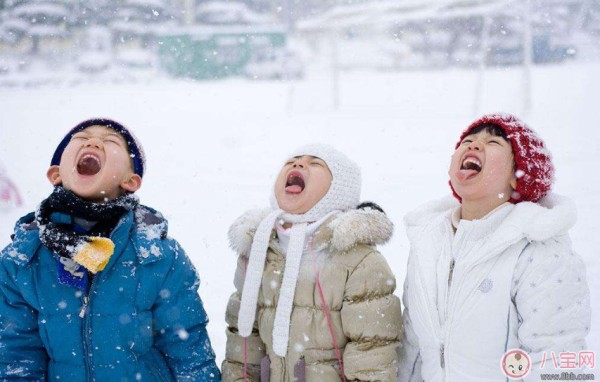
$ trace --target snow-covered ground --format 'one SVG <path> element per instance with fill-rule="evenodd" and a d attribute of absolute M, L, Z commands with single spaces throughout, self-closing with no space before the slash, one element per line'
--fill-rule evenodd
<path fill-rule="evenodd" d="M 381 204 L 398 227 L 392 241 L 382 248 L 400 282 L 404 279 L 408 250 L 402 222 L 403 214 L 425 201 L 449 194 L 447 170 L 453 146 L 463 128 L 481 113 L 495 111 L 513 112 L 529 122 L 545 139 L 554 156 L 557 173 L 555 191 L 575 199 L 579 209 L 579 220 L 572 232 L 574 247 L 586 260 L 594 314 L 589 343 L 592 350 L 600 351 L 600 236 L 597 231 L 600 226 L 600 128 L 597 109 L 600 96 L 600 64 L 573 64 L 566 66 L 537 67 L 532 70 L 532 101 L 529 113 L 523 107 L 522 72 L 517 68 L 490 70 L 484 75 L 483 97 L 476 108 L 477 72 L 457 70 L 390 73 L 352 72 L 340 74 L 339 109 L 334 109 L 330 74 L 322 68 L 309 73 L 305 81 L 292 83 L 251 81 L 238 79 L 199 83 L 161 79 L 141 84 L 114 85 L 95 81 L 70 87 L 0 88 L 0 160 L 22 192 L 25 206 L 0 213 L 0 246 L 7 245 L 14 220 L 35 207 L 52 189 L 44 176 L 55 146 L 70 127 L 91 116 L 108 116 L 131 126 L 145 146 L 148 165 L 143 187 L 139 194 L 143 203 L 163 211 L 170 221 L 170 234 L 179 240 L 192 258 L 202 278 L 201 294 L 211 320 L 209 331 L 220 363 L 225 351 L 224 312 L 231 291 L 235 258 L 225 235 L 231 222 L 247 208 L 266 206 L 274 176 L 286 154 L 301 144 L 311 142 L 332 143 L 355 159 L 363 168 L 363 198 Z"/>

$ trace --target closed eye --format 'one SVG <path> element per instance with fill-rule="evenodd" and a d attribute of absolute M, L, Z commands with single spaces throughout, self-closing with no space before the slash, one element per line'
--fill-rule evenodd
<path fill-rule="evenodd" d="M 75 133 L 77 134 L 73 135 L 71 139 L 88 139 L 88 135 L 84 133 Z"/>
<path fill-rule="evenodd" d="M 464 139 L 461 143 L 461 144 L 470 143 L 473 141 L 469 139 Z"/>
<path fill-rule="evenodd" d="M 120 145 L 120 141 L 114 138 L 106 138 L 102 141 L 105 142 L 107 142 L 115 144 Z"/>

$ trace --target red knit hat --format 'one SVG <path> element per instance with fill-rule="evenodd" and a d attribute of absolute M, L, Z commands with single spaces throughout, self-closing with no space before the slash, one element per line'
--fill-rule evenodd
<path fill-rule="evenodd" d="M 504 131 L 512 147 L 514 158 L 517 183 L 516 189 L 509 201 L 514 204 L 523 201 L 536 202 L 547 194 L 553 184 L 554 169 L 549 152 L 540 137 L 527 125 L 516 117 L 509 114 L 496 113 L 486 115 L 473 122 L 461 135 L 454 149 L 458 148 L 463 139 L 475 128 L 485 124 L 491 124 L 497 126 Z M 454 195 L 460 202 L 461 200 L 450 183 Z"/>

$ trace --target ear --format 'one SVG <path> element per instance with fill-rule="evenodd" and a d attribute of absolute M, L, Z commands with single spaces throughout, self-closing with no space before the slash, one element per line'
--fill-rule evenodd
<path fill-rule="evenodd" d="M 516 176 L 513 175 L 512 179 L 511 177 L 510 185 L 512 189 L 512 190 L 516 190 L 517 186 L 517 180 Z"/>
<path fill-rule="evenodd" d="M 47 177 L 51 184 L 55 186 L 60 185 L 62 182 L 59 171 L 59 166 L 57 165 L 51 165 L 47 172 Z"/>
<path fill-rule="evenodd" d="M 120 186 L 123 190 L 133 193 L 141 188 L 142 182 L 142 178 L 137 174 L 131 174 L 128 178 L 121 183 Z"/>

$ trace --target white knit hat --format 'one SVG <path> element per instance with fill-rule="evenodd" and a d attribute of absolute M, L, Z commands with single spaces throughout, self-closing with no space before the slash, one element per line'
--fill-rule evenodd
<path fill-rule="evenodd" d="M 241 336 L 246 337 L 251 334 L 256 313 L 258 297 L 270 235 L 276 220 L 280 218 L 293 224 L 290 234 L 290 240 L 286 257 L 286 262 L 275 319 L 273 333 L 273 348 L 276 354 L 286 356 L 289 336 L 290 318 L 297 279 L 304 246 L 307 226 L 309 222 L 314 222 L 335 211 L 346 211 L 354 208 L 360 203 L 361 177 L 359 166 L 330 145 L 314 144 L 301 147 L 294 151 L 290 157 L 295 157 L 307 155 L 317 157 L 325 161 L 332 174 L 332 182 L 328 191 L 324 197 L 307 212 L 303 214 L 290 214 L 280 208 L 275 197 L 274 187 L 271 197 L 271 206 L 275 209 L 262 220 L 257 229 L 254 237 L 249 258 L 238 318 L 238 330 Z"/>
<path fill-rule="evenodd" d="M 326 163 L 332 174 L 332 183 L 326 195 L 314 206 L 310 210 L 303 214 L 290 214 L 286 213 L 282 216 L 285 221 L 293 223 L 300 222 L 310 222 L 319 220 L 326 214 L 336 210 L 343 211 L 355 208 L 360 203 L 361 179 L 360 169 L 356 163 L 352 161 L 341 152 L 331 146 L 322 144 L 313 144 L 304 146 L 294 151 L 287 159 L 306 155 L 320 158 Z M 271 207 L 278 209 L 280 208 L 275 196 L 275 191 L 273 187 L 271 198 Z"/>

